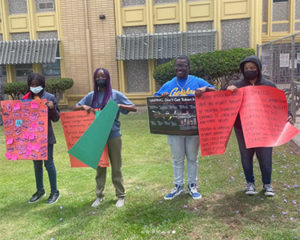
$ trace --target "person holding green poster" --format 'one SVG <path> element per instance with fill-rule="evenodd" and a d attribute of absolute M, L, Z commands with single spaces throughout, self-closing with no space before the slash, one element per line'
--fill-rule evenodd
<path fill-rule="evenodd" d="M 112 172 L 112 181 L 114 185 L 117 198 L 116 207 L 120 207 L 124 206 L 125 200 L 125 190 L 123 182 L 121 150 L 121 137 L 119 117 L 120 113 L 127 114 L 131 111 L 136 111 L 136 106 L 122 93 L 113 89 L 112 90 L 109 71 L 103 68 L 97 68 L 94 73 L 94 90 L 88 94 L 76 104 L 74 110 L 85 110 L 88 112 L 94 112 L 98 109 L 103 109 L 110 99 L 114 100 L 118 104 L 119 110 L 117 114 L 112 128 L 107 143 Z M 104 191 L 106 179 L 106 168 L 97 166 L 96 172 L 97 171 L 95 179 L 96 181 L 96 200 L 92 203 L 91 207 L 98 207 L 104 199 Z"/>

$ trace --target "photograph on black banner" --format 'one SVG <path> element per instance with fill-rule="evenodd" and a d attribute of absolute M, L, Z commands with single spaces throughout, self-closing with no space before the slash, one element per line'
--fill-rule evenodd
<path fill-rule="evenodd" d="M 149 121 L 150 133 L 160 134 L 177 135 L 198 135 L 198 131 L 196 115 L 195 98 L 192 96 L 182 96 L 178 97 L 168 97 L 164 98 L 158 97 L 151 97 L 147 98 L 147 102 Z"/>

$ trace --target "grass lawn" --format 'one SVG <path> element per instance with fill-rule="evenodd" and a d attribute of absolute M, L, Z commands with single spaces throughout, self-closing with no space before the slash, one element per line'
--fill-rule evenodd
<path fill-rule="evenodd" d="M 226 239 L 300 239 L 300 170 L 299 154 L 288 144 L 274 149 L 273 160 L 273 184 L 276 194 L 274 198 L 267 198 L 260 192 L 257 196 L 248 197 L 241 191 L 244 187 L 244 177 L 241 166 L 237 143 L 233 132 L 225 154 L 216 156 L 204 157 L 199 157 L 199 188 L 204 198 L 195 201 L 187 194 L 171 201 L 163 201 L 163 196 L 173 188 L 173 176 L 171 156 L 166 136 L 149 134 L 147 113 L 139 112 L 121 116 L 123 139 L 123 171 L 126 190 L 127 194 L 125 206 L 118 210 L 115 206 L 116 199 L 111 179 L 110 170 L 107 177 L 105 201 L 96 209 L 89 207 L 95 198 L 95 170 L 88 168 L 70 168 L 69 159 L 62 129 L 60 122 L 53 125 L 58 142 L 54 149 L 54 157 L 57 170 L 58 182 L 58 188 L 61 193 L 61 197 L 57 203 L 50 206 L 46 205 L 46 198 L 35 204 L 29 204 L 28 200 L 35 191 L 35 181 L 32 161 L 7 161 L 4 157 L 4 141 L 3 126 L 0 131 L 0 239 L 56 239 L 86 239 Z M 257 160 L 255 160 L 255 169 L 256 183 L 258 190 L 262 189 L 261 177 Z M 49 183 L 46 171 L 44 171 L 44 182 L 47 195 L 49 194 Z"/>

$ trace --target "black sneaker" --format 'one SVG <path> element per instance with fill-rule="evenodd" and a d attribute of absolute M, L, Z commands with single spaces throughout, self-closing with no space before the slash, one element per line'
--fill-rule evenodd
<path fill-rule="evenodd" d="M 60 194 L 58 190 L 57 192 L 53 193 L 52 192 L 47 200 L 47 204 L 53 204 L 57 202 L 60 196 Z"/>
<path fill-rule="evenodd" d="M 36 193 L 32 195 L 31 200 L 30 198 L 29 203 L 34 203 L 40 201 L 43 197 L 47 196 L 46 195 L 45 191 L 37 191 Z"/>

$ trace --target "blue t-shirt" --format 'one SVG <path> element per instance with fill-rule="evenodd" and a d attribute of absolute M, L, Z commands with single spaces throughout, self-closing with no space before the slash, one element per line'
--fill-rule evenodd
<path fill-rule="evenodd" d="M 163 93 L 168 92 L 170 97 L 171 96 L 194 96 L 195 92 L 196 89 L 199 88 L 207 86 L 207 87 L 211 87 L 215 88 L 215 87 L 204 80 L 195 76 L 191 75 L 188 75 L 188 77 L 183 79 L 179 79 L 175 77 L 171 80 L 165 83 L 159 90 L 159 91 L 154 94 L 154 96 L 161 96 Z"/>
<path fill-rule="evenodd" d="M 112 129 L 110 133 L 109 138 L 112 138 L 121 136 L 120 126 L 121 124 L 119 120 L 118 120 L 120 113 L 127 114 L 130 112 L 126 110 L 119 108 L 119 110 L 117 113 Z M 124 94 L 116 90 L 112 89 L 112 95 L 111 99 L 112 99 L 118 104 L 130 105 L 134 105 Z M 91 106 L 94 93 L 95 92 L 90 92 L 75 105 L 79 106 L 84 105 Z M 100 92 L 98 94 L 98 101 L 101 103 L 103 99 L 104 95 L 104 93 Z"/>

